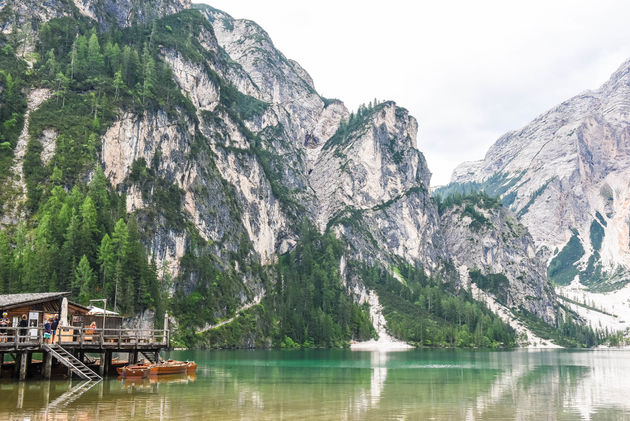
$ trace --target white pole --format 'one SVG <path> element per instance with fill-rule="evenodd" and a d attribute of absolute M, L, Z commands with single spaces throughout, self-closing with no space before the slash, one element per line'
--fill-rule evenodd
<path fill-rule="evenodd" d="M 168 312 L 165 312 L 164 319 L 164 339 L 163 339 L 167 344 L 168 345 L 168 325 L 169 319 Z"/>

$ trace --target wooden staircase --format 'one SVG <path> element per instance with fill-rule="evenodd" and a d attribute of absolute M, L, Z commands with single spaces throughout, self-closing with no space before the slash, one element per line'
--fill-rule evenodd
<path fill-rule="evenodd" d="M 141 352 L 144 357 L 151 363 L 153 364 L 161 362 L 159 360 L 159 355 L 157 362 L 155 356 L 153 353 L 149 352 Z"/>
<path fill-rule="evenodd" d="M 93 381 L 99 381 L 103 378 L 88 367 L 64 348 L 56 344 L 43 344 L 42 347 L 45 351 L 50 352 L 55 359 L 56 359 L 62 364 L 67 367 L 81 379 Z"/>

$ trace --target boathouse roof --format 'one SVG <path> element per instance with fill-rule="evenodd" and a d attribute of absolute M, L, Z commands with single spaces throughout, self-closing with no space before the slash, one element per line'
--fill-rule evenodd
<path fill-rule="evenodd" d="M 70 296 L 71 292 L 49 292 L 47 293 L 32 293 L 8 294 L 0 295 L 0 309 L 8 309 L 12 307 L 22 306 L 35 304 L 57 300 L 65 297 Z"/>

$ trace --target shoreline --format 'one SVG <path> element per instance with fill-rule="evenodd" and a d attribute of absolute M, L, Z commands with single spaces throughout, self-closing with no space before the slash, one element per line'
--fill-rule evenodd
<path fill-rule="evenodd" d="M 360 342 L 350 344 L 350 350 L 355 351 L 376 351 L 380 352 L 397 351 L 404 351 L 417 348 L 405 342 L 400 341 L 378 340 L 370 339 L 372 340 Z"/>

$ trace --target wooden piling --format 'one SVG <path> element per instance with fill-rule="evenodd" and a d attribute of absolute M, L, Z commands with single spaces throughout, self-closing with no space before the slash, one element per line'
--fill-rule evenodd
<path fill-rule="evenodd" d="M 19 380 L 21 381 L 25 380 L 27 376 L 28 364 L 28 352 L 24 351 L 25 352 L 21 352 L 20 358 L 19 371 Z"/>
<path fill-rule="evenodd" d="M 109 350 L 105 350 L 105 361 L 104 374 L 107 375 L 111 372 L 113 351 Z"/>
<path fill-rule="evenodd" d="M 137 362 L 138 352 L 136 351 L 131 351 L 130 350 L 128 359 L 129 365 L 135 364 Z"/>
<path fill-rule="evenodd" d="M 43 373 L 43 378 L 47 379 L 51 379 L 52 363 L 53 358 L 52 353 L 48 352 L 44 354 L 44 365 L 42 375 Z"/>
<path fill-rule="evenodd" d="M 21 354 L 17 352 L 11 354 L 14 362 L 13 367 L 13 377 L 15 378 L 19 377 L 20 359 Z"/>
<path fill-rule="evenodd" d="M 27 377 L 32 374 L 33 366 L 32 364 L 33 352 L 29 352 L 27 358 Z"/>
<path fill-rule="evenodd" d="M 106 365 L 107 355 L 107 351 L 102 351 L 100 354 L 99 369 L 99 373 L 101 377 L 104 377 L 106 373 Z"/>

